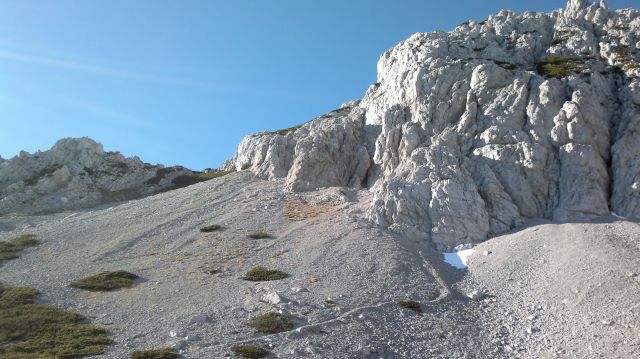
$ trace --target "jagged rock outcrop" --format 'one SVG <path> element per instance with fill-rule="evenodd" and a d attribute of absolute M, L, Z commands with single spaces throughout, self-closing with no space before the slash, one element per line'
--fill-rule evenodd
<path fill-rule="evenodd" d="M 369 88 L 363 99 L 287 132 L 261 133 L 245 137 L 227 168 L 248 169 L 264 178 L 286 178 L 290 190 L 302 190 L 325 186 L 367 186 L 375 195 L 368 214 L 371 220 L 417 238 L 429 239 L 441 248 L 479 241 L 517 226 L 526 218 L 549 218 L 562 221 L 588 219 L 614 211 L 623 216 L 640 217 L 640 13 L 636 10 L 610 10 L 603 1 L 595 5 L 583 0 L 569 0 L 566 9 L 549 13 L 515 13 L 505 10 L 481 22 L 466 22 L 450 32 L 417 33 L 382 55 L 378 64 L 378 82 Z"/>
<path fill-rule="evenodd" d="M 23 151 L 18 156 L 0 163 L 0 215 L 14 212 L 30 214 L 45 213 L 95 206 L 100 204 L 136 198 L 197 182 L 199 178 L 191 171 L 181 167 L 165 167 L 142 162 L 138 157 L 126 158 L 119 153 L 103 151 L 103 146 L 88 138 L 67 138 L 59 141 L 48 151 L 31 154 Z"/>

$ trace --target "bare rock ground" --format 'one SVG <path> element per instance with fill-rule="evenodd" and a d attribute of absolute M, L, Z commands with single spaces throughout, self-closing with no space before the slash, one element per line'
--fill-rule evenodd
<path fill-rule="evenodd" d="M 526 229 L 490 240 L 477 246 L 470 258 L 468 274 L 459 286 L 461 291 L 486 290 L 484 305 L 485 319 L 506 335 L 487 339 L 501 344 L 507 353 L 514 357 L 535 358 L 640 358 L 640 235 L 639 223 L 610 216 L 590 223 L 532 223 Z"/>
<path fill-rule="evenodd" d="M 592 224 L 545 224 L 493 239 L 477 247 L 466 274 L 447 265 L 426 242 L 407 239 L 370 224 L 364 217 L 371 193 L 352 189 L 332 188 L 299 194 L 284 191 L 285 181 L 259 181 L 249 172 L 239 172 L 196 185 L 113 206 L 46 216 L 0 216 L 0 241 L 25 233 L 35 233 L 43 244 L 24 252 L 19 259 L 7 262 L 0 271 L 0 282 L 40 289 L 42 301 L 83 314 L 94 323 L 106 327 L 116 342 L 102 358 L 124 358 L 133 350 L 174 345 L 187 358 L 221 358 L 232 355 L 229 349 L 235 343 L 252 343 L 268 347 L 273 358 L 446 358 L 633 357 L 638 355 L 638 243 L 638 224 L 618 220 Z M 127 270 L 143 277 L 133 288 L 112 292 L 86 292 L 69 286 L 70 282 L 103 270 Z M 252 317 L 271 311 L 281 311 L 295 317 L 295 329 L 280 334 L 258 334 L 246 324 Z M 245 272 L 257 265 L 285 271 L 292 276 L 278 281 L 255 283 L 241 280 Z M 396 304 L 405 298 L 421 302 L 422 315 Z M 486 299 L 472 300 L 461 293 L 486 288 Z M 219 232 L 201 233 L 199 228 L 212 223 L 224 226 Z M 249 239 L 247 233 L 264 230 L 275 238 Z"/>

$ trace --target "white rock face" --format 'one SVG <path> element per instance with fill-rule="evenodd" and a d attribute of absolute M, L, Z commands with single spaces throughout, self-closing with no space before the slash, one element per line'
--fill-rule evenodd
<path fill-rule="evenodd" d="M 141 197 L 175 187 L 193 178 L 193 172 L 180 167 L 165 168 L 161 166 L 154 166 L 144 163 L 138 157 L 126 158 L 118 153 L 103 151 L 103 146 L 88 138 L 67 138 L 59 141 L 48 151 L 29 154 L 24 151 L 10 160 L 0 161 L 0 215 L 14 212 L 30 214 L 43 213 L 94 206 L 105 203 Z"/>
<path fill-rule="evenodd" d="M 238 169 L 248 169 L 266 178 L 286 177 L 292 190 L 305 190 L 315 186 L 366 185 L 375 194 L 368 217 L 379 224 L 418 238 L 429 239 L 442 249 L 479 241 L 517 226 L 526 218 L 548 218 L 561 221 L 589 219 L 612 211 L 626 217 L 640 218 L 640 13 L 636 10 L 609 10 L 603 1 L 594 5 L 585 0 L 570 0 L 566 8 L 549 14 L 501 12 L 480 23 L 466 22 L 450 32 L 417 33 L 382 55 L 378 65 L 378 82 L 370 87 L 361 102 L 351 104 L 350 108 L 312 121 L 286 136 L 265 133 L 246 137 L 230 165 Z"/>
<path fill-rule="evenodd" d="M 363 98 L 286 133 L 261 133 L 245 137 L 227 168 L 250 170 L 263 178 L 286 178 L 289 189 L 302 191 L 325 186 L 367 186 L 375 195 L 367 216 L 375 222 L 414 237 L 430 240 L 443 249 L 466 243 L 477 242 L 512 229 L 526 218 L 549 218 L 562 221 L 588 219 L 614 212 L 626 217 L 640 218 L 640 13 L 636 10 L 609 10 L 603 2 L 594 5 L 585 0 L 569 0 L 567 8 L 550 14 L 501 12 L 480 23 L 466 22 L 450 32 L 417 33 L 382 55 L 378 64 L 378 82 L 370 87 Z"/>

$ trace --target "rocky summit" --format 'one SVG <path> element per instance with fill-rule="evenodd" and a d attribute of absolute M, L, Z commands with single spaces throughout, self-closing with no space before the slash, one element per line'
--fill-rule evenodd
<path fill-rule="evenodd" d="M 70 138 L 60 140 L 48 151 L 29 154 L 23 151 L 11 160 L 0 160 L 0 215 L 11 213 L 35 214 L 90 207 L 112 202 L 133 199 L 198 182 L 197 176 L 190 170 L 180 167 L 166 167 L 144 163 L 138 157 L 126 158 L 117 152 L 104 152 L 103 146 L 88 138 Z"/>
<path fill-rule="evenodd" d="M 285 178 L 289 190 L 303 191 L 332 186 L 364 187 L 375 193 L 366 215 L 371 221 L 408 236 L 429 240 L 442 249 L 481 241 L 514 228 L 530 218 L 543 218 L 561 221 L 590 219 L 613 212 L 626 217 L 640 217 L 640 143 L 637 135 L 640 124 L 640 13 L 636 10 L 610 10 L 604 2 L 592 4 L 584 0 L 570 0 L 565 10 L 543 13 L 502 11 L 482 22 L 465 22 L 450 32 L 417 33 L 383 54 L 378 63 L 378 82 L 370 86 L 363 99 L 350 102 L 339 109 L 294 128 L 250 135 L 242 141 L 233 159 L 225 167 L 250 171 L 264 179 Z"/>

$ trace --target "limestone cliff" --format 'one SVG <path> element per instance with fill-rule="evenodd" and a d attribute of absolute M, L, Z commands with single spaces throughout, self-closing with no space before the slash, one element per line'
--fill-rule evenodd
<path fill-rule="evenodd" d="M 285 178 L 290 190 L 305 190 L 329 186 L 365 186 L 375 194 L 367 216 L 376 223 L 421 239 L 429 239 L 441 248 L 480 241 L 518 226 L 526 218 L 548 218 L 562 221 L 588 219 L 614 211 L 623 216 L 640 217 L 640 13 L 636 10 L 611 10 L 602 2 L 593 5 L 585 0 L 570 0 L 565 10 L 543 13 L 502 11 L 481 22 L 465 22 L 450 32 L 417 33 L 383 54 L 378 63 L 378 82 L 370 87 L 363 98 L 293 129 L 250 135 L 242 141 L 234 158 L 225 165 L 227 169 L 250 170 L 262 178 Z"/>

